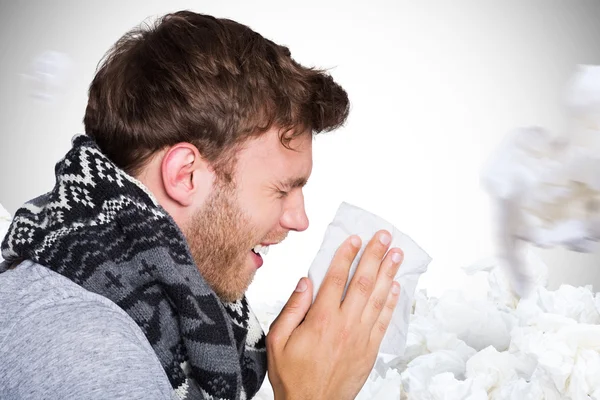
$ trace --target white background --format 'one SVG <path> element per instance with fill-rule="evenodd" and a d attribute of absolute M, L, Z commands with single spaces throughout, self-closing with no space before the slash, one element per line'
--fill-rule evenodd
<path fill-rule="evenodd" d="M 272 249 L 249 292 L 251 299 L 266 301 L 286 299 L 300 277 L 306 273 L 340 201 L 346 201 L 380 215 L 412 237 L 434 258 L 419 285 L 435 295 L 449 288 L 464 288 L 477 293 L 478 282 L 464 278 L 459 268 L 494 254 L 488 199 L 477 179 L 483 162 L 508 130 L 521 125 L 539 124 L 554 130 L 563 128 L 562 94 L 568 79 L 577 64 L 600 64 L 600 1 L 371 1 L 367 2 L 333 1 L 137 1 L 0 1 L 0 201 L 12 214 L 23 202 L 53 188 L 53 166 L 69 148 L 72 135 L 83 130 L 82 120 L 87 100 L 87 89 L 100 58 L 123 33 L 148 18 L 181 8 L 233 19 L 290 48 L 295 59 L 305 65 L 328 68 L 335 79 L 348 91 L 353 108 L 345 128 L 317 138 L 314 149 L 314 171 L 306 190 L 306 205 L 311 224 L 307 232 L 291 235 L 286 242 Z M 552 268 L 551 276 L 554 287 L 560 282 L 600 284 L 598 256 L 554 251 L 539 252 Z M 71 60 L 63 84 L 52 88 L 33 61 L 47 50 L 64 54 Z M 42 101 L 32 96 L 41 91 L 53 97 Z"/>

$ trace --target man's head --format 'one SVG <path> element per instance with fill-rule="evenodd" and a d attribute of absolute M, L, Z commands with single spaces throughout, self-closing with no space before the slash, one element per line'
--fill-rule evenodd
<path fill-rule="evenodd" d="M 104 153 L 120 167 L 146 184 L 184 233 L 198 267 L 210 285 L 224 300 L 233 300 L 243 295 L 262 260 L 252 250 L 256 245 L 278 243 L 292 230 L 301 231 L 308 227 L 302 189 L 312 170 L 312 135 L 339 127 L 348 116 L 349 104 L 346 92 L 323 71 L 302 67 L 291 58 L 289 50 L 266 39 L 245 26 L 231 21 L 185 11 L 167 15 L 150 28 L 131 31 L 118 41 L 107 55 L 90 87 L 88 104 L 84 120 L 86 133 L 93 137 Z"/>

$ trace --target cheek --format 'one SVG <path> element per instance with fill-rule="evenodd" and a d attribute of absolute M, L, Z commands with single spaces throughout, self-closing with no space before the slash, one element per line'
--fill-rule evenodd
<path fill-rule="evenodd" d="M 279 222 L 281 215 L 281 207 L 276 203 L 269 203 L 271 204 L 260 205 L 254 210 L 252 218 L 256 227 L 263 231 L 271 231 L 275 229 L 279 226 Z"/>
<path fill-rule="evenodd" d="M 280 199 L 271 192 L 264 190 L 243 190 L 238 193 L 239 206 L 256 227 L 262 231 L 274 229 L 279 223 L 282 213 L 284 200 Z"/>

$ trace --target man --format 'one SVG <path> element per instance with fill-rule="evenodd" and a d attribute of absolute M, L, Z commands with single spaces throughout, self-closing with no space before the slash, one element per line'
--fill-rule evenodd
<path fill-rule="evenodd" d="M 343 303 L 341 299 L 349 268 L 362 243 L 353 235 L 339 249 L 313 305 L 311 282 L 304 277 L 265 338 L 243 295 L 263 262 L 261 251 L 282 241 L 289 231 L 304 231 L 308 225 L 302 190 L 312 170 L 312 134 L 337 128 L 345 121 L 349 110 L 346 92 L 322 71 L 305 68 L 292 60 L 289 51 L 236 22 L 180 11 L 163 17 L 152 29 L 132 31 L 119 40 L 104 61 L 91 85 L 84 122 L 86 134 L 75 137 L 72 148 L 56 167 L 55 189 L 20 208 L 3 242 L 0 304 L 0 398 L 248 399 L 261 387 L 267 368 L 276 399 L 353 399 L 369 375 L 400 290 L 392 280 L 402 259 L 400 249 L 389 250 L 390 233 L 380 231 L 367 246 Z"/>

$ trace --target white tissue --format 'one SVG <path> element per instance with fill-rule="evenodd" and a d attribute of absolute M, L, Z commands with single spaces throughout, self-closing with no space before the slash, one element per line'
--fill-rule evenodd
<path fill-rule="evenodd" d="M 488 300 L 473 300 L 467 301 L 460 292 L 448 291 L 441 298 L 430 314 L 439 324 L 441 329 L 445 332 L 452 332 L 469 346 L 479 351 L 491 345 L 500 351 L 506 350 L 510 342 L 510 332 L 518 320 L 511 313 L 499 309 L 496 304 Z"/>
<path fill-rule="evenodd" d="M 562 246 L 570 250 L 581 252 L 591 252 L 597 250 L 600 239 L 600 66 L 584 66 L 579 66 L 568 87 L 566 101 L 569 123 L 564 134 L 554 134 L 541 127 L 523 127 L 511 132 L 490 159 L 482 173 L 482 185 L 493 199 L 496 225 L 496 236 L 500 256 L 510 272 L 510 279 L 514 292 L 521 298 L 531 294 L 534 285 L 535 274 L 526 267 L 524 260 L 525 242 L 545 248 Z"/>
<path fill-rule="evenodd" d="M 398 400 L 400 396 L 402 384 L 400 374 L 394 370 L 390 370 L 384 380 L 378 373 L 373 372 L 366 382 L 362 389 L 354 400 L 371 400 L 375 399 L 380 400 Z"/>
<path fill-rule="evenodd" d="M 64 53 L 48 50 L 40 54 L 33 60 L 27 73 L 20 74 L 30 85 L 30 95 L 35 98 L 50 102 L 56 101 L 59 96 L 63 94 L 66 82 L 72 69 L 73 63 L 70 57 Z"/>
<path fill-rule="evenodd" d="M 411 308 L 413 301 L 415 289 L 420 275 L 425 272 L 431 259 L 412 239 L 381 218 L 371 213 L 350 204 L 343 202 L 339 207 L 333 221 L 329 224 L 320 248 L 309 270 L 308 275 L 314 286 L 313 296 L 316 296 L 335 253 L 341 244 L 351 235 L 359 235 L 362 241 L 362 247 L 351 267 L 346 289 L 355 271 L 366 245 L 378 230 L 387 229 L 392 235 L 390 248 L 395 247 L 401 248 L 404 254 L 404 260 L 395 278 L 401 285 L 401 291 L 399 300 L 393 315 L 392 320 L 380 347 L 380 353 L 395 355 L 400 355 L 404 352 Z"/>

